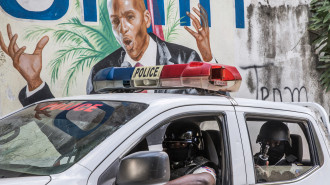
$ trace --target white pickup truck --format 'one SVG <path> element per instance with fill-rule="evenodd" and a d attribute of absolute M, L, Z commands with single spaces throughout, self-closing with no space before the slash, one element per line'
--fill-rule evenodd
<path fill-rule="evenodd" d="M 170 174 L 169 159 L 162 147 L 164 132 L 168 124 L 175 121 L 191 121 L 199 126 L 203 134 L 204 144 L 203 155 L 218 166 L 217 184 L 230 185 L 257 184 L 330 184 L 330 175 L 329 119 L 323 108 L 316 104 L 310 103 L 301 104 L 281 103 L 235 98 L 225 95 L 218 95 L 214 93 L 209 95 L 191 95 L 156 93 L 113 93 L 109 94 L 90 95 L 47 100 L 30 105 L 0 119 L 0 184 L 9 185 L 19 184 L 32 185 L 61 185 L 68 184 L 72 185 L 153 184 L 166 184 L 169 180 Z M 259 166 L 254 159 L 255 154 L 260 151 L 260 145 L 256 142 L 259 131 L 264 123 L 273 120 L 281 122 L 289 127 L 290 137 L 290 151 L 297 159 L 296 165 L 275 165 Z M 132 79 L 128 88 L 137 90 L 139 85 L 144 85 L 143 89 L 149 89 L 161 86 L 171 81 L 176 83 L 175 88 L 179 87 L 173 78 L 163 81 L 159 81 L 164 75 L 153 74 L 152 82 L 145 79 Z M 213 92 L 217 86 L 221 90 L 232 89 L 240 80 L 236 75 L 232 75 L 233 79 L 215 81 L 204 90 L 210 88 Z M 195 84 L 202 82 L 204 77 L 192 78 L 182 75 L 179 77 L 181 86 L 189 87 L 189 83 L 193 83 L 192 88 L 204 89 Z M 108 83 L 106 89 L 115 89 L 111 87 L 120 84 L 117 78 L 115 83 Z M 121 83 L 120 88 L 127 88 L 127 81 Z M 261 179 L 258 169 L 265 172 Z M 101 80 L 104 85 L 104 79 L 98 78 L 95 83 Z M 209 78 L 206 83 L 212 83 Z"/>

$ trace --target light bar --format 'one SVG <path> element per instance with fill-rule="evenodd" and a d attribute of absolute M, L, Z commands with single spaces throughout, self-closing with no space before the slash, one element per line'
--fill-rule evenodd
<path fill-rule="evenodd" d="M 180 64 L 160 66 L 137 67 L 133 68 L 126 68 L 114 67 L 103 69 L 96 74 L 93 80 L 95 90 L 100 92 L 107 91 L 112 91 L 120 89 L 136 90 L 141 89 L 167 89 L 190 88 L 195 88 L 213 91 L 220 91 L 233 92 L 238 90 L 240 86 L 242 78 L 238 71 L 235 67 L 226 65 L 217 64 L 202 62 L 191 62 L 187 64 Z"/>

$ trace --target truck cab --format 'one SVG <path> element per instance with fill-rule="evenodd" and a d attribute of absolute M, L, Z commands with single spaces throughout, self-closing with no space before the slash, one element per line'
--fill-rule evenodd
<path fill-rule="evenodd" d="M 203 148 L 199 153 L 216 165 L 216 185 L 270 184 L 328 184 L 330 167 L 329 144 L 329 124 L 328 117 L 320 106 L 313 104 L 298 104 L 271 102 L 237 98 L 233 98 L 223 93 L 206 93 L 191 95 L 160 93 L 112 93 L 106 94 L 90 95 L 47 100 L 30 105 L 0 119 L 0 183 L 9 185 L 18 184 L 47 184 L 51 185 L 68 184 L 104 185 L 139 184 L 166 184 L 170 177 L 170 161 L 162 145 L 166 128 L 172 123 L 181 122 L 192 122 L 200 127 L 203 140 Z M 283 124 L 288 128 L 288 140 L 285 154 L 280 160 L 287 160 L 286 156 L 295 156 L 294 161 L 288 165 L 270 164 L 261 165 L 256 160 L 260 154 L 267 156 L 258 140 L 262 126 L 268 122 L 273 122 Z M 217 86 L 223 89 L 235 89 L 224 86 L 235 84 L 235 80 L 230 79 L 220 82 L 212 82 L 212 90 Z M 161 83 L 154 78 L 150 81 L 138 79 L 130 86 L 151 84 L 158 86 L 165 83 Z M 167 88 L 169 83 L 177 83 L 172 79 L 166 78 Z M 127 81 L 120 83 L 122 88 L 126 88 Z M 112 89 L 109 85 L 119 83 L 107 83 L 106 89 Z M 104 79 L 99 76 L 98 80 L 105 84 Z M 189 77 L 180 82 L 193 80 Z M 205 78 L 201 77 L 199 82 Z"/>

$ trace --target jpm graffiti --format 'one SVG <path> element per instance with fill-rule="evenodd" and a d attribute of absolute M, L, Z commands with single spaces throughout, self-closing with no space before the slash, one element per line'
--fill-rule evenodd
<path fill-rule="evenodd" d="M 290 92 L 290 97 L 292 102 L 308 101 L 308 96 L 306 87 L 304 86 L 292 88 L 286 86 L 282 90 L 278 88 L 274 87 L 272 88 L 263 86 L 259 88 L 259 84 L 260 84 L 259 80 L 259 76 L 258 69 L 262 69 L 268 67 L 274 66 L 273 62 L 268 64 L 264 65 L 259 65 L 243 66 L 239 67 L 244 70 L 248 70 L 252 69 L 254 71 L 256 79 L 256 99 L 267 100 L 271 99 L 272 97 L 272 101 L 278 101 L 283 102 L 283 98 L 282 94 L 286 92 Z M 259 92 L 261 93 L 261 97 L 260 98 Z M 303 91 L 305 96 L 302 96 Z"/>
<path fill-rule="evenodd" d="M 24 19 L 39 20 L 51 20 L 49 21 L 57 20 L 61 18 L 68 12 L 70 0 L 52 0 L 53 2 L 47 9 L 38 11 L 33 11 L 26 9 L 20 2 L 23 0 L 4 0 L 0 1 L 0 5 L 3 10 L 10 15 L 16 18 Z M 153 10 L 154 24 L 157 25 L 165 25 L 165 7 L 164 9 L 165 0 L 144 0 L 146 5 L 148 9 Z M 97 0 L 81 0 L 83 15 L 82 20 L 86 22 L 98 22 L 98 9 Z M 191 24 L 189 17 L 186 17 L 186 12 L 190 12 L 190 0 L 179 0 L 180 17 L 185 17 L 180 20 L 180 26 L 190 26 Z M 235 0 L 236 28 L 244 28 L 244 0 Z M 200 4 L 205 8 L 209 15 L 211 15 L 210 6 L 210 0 L 200 0 Z M 208 21 L 211 27 L 211 20 L 209 16 Z M 39 0 L 44 1 L 46 0 Z"/>

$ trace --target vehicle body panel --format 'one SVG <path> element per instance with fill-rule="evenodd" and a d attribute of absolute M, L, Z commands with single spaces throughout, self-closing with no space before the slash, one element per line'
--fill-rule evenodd
<path fill-rule="evenodd" d="M 49 176 L 0 179 L 0 184 L 21 184 L 23 180 L 25 185 L 34 184 L 48 184 L 52 185 L 67 184 L 86 184 L 91 185 L 98 184 L 101 175 L 113 164 L 117 164 L 124 154 L 134 147 L 139 141 L 153 130 L 171 119 L 192 115 L 223 115 L 228 135 L 230 157 L 232 185 L 251 184 L 255 184 L 255 177 L 253 157 L 246 122 L 246 115 L 252 115 L 276 118 L 284 118 L 308 121 L 314 127 L 316 134 L 321 146 L 324 158 L 324 162 L 319 166 L 314 168 L 306 175 L 288 182 L 280 182 L 279 184 L 291 183 L 294 184 L 327 184 L 329 180 L 327 175 L 330 170 L 330 166 L 329 135 L 320 124 L 312 111 L 306 107 L 284 103 L 280 103 L 245 99 L 234 99 L 224 96 L 206 96 L 186 95 L 164 94 L 156 93 L 152 94 L 138 93 L 124 93 L 122 94 L 90 95 L 74 97 L 60 98 L 42 101 L 43 102 L 65 100 L 107 100 L 136 102 L 149 104 L 148 108 L 140 114 L 128 122 L 92 150 L 84 157 L 74 165 L 62 173 Z"/>
<path fill-rule="evenodd" d="M 50 182 L 51 181 L 51 177 L 49 176 L 33 176 L 29 177 L 26 177 L 14 178 L 0 179 L 0 184 L 9 185 L 19 185 L 23 184 L 28 185 L 44 185 Z"/>
<path fill-rule="evenodd" d="M 51 180 L 49 184 L 47 185 L 62 185 L 66 184 L 75 185 L 81 185 L 86 184 L 87 181 L 89 176 L 91 173 L 91 171 L 86 168 L 85 167 L 78 164 L 75 164 L 67 170 L 59 174 L 57 174 L 51 175 Z"/>
<path fill-rule="evenodd" d="M 237 127 L 236 121 L 236 117 L 232 106 L 225 106 L 203 105 L 198 105 L 194 106 L 184 106 L 176 108 L 171 109 L 160 114 L 155 117 L 146 123 L 122 143 L 118 147 L 117 149 L 110 154 L 92 174 L 89 180 L 88 184 L 95 184 L 97 181 L 101 173 L 112 163 L 117 159 L 123 157 L 121 156 L 135 146 L 140 140 L 156 127 L 161 125 L 164 121 L 175 118 L 180 117 L 191 115 L 218 115 L 225 114 L 229 122 L 234 122 L 234 124 L 228 124 L 229 133 L 233 133 L 235 134 L 230 134 L 231 138 L 230 143 L 236 143 L 233 145 L 229 145 L 233 148 L 230 148 L 232 156 L 232 158 L 236 159 L 240 164 L 244 157 L 242 154 L 242 148 L 240 138 L 235 137 L 235 135 L 239 134 Z M 245 168 L 241 168 L 244 166 L 244 162 L 241 166 L 234 166 L 233 173 L 241 174 L 245 174 Z M 237 175 L 238 179 L 234 179 L 237 181 L 244 184 L 246 181 L 246 177 L 241 175 Z M 127 131 L 122 129 L 119 131 Z"/>

